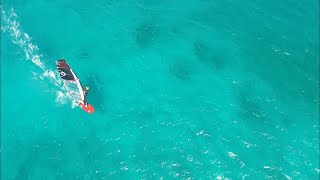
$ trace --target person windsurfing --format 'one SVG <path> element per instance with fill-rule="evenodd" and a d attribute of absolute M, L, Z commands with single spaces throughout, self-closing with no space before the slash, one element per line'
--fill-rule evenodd
<path fill-rule="evenodd" d="M 86 86 L 84 92 L 84 102 L 83 100 L 84 105 L 86 105 L 87 107 L 88 102 L 86 101 L 88 93 L 89 93 L 89 88 L 90 87 Z"/>
<path fill-rule="evenodd" d="M 71 68 L 64 59 L 61 59 L 56 61 L 56 66 L 59 74 L 64 84 L 63 85 L 69 96 L 72 100 L 73 104 L 76 100 L 77 101 L 79 106 L 80 107 L 86 112 L 90 114 L 94 113 L 94 107 L 90 104 L 87 102 L 87 98 L 89 90 L 89 88 L 87 85 L 84 89 L 80 81 L 76 75 Z"/>

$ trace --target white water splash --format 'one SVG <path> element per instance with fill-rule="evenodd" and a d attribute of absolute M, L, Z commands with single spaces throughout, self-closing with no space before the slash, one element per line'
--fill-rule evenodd
<path fill-rule="evenodd" d="M 20 24 L 17 20 L 17 15 L 12 8 L 8 15 L 1 6 L 1 15 L 3 20 L 5 24 L 2 28 L 1 30 L 4 32 L 9 32 L 12 38 L 12 42 L 19 46 L 24 52 L 27 60 L 31 60 L 32 62 L 43 70 L 45 71 L 45 67 L 43 63 L 42 63 L 40 59 L 43 56 L 37 52 L 39 50 L 37 46 L 31 43 L 31 39 L 27 33 L 21 31 Z"/>
<path fill-rule="evenodd" d="M 68 97 L 64 95 L 61 91 L 57 91 L 57 93 L 56 102 L 60 105 L 62 105 L 66 103 L 67 98 Z"/>
<path fill-rule="evenodd" d="M 237 155 L 232 152 L 228 152 L 228 156 L 233 159 L 234 159 L 239 155 Z"/>
<path fill-rule="evenodd" d="M 56 101 L 59 105 L 66 104 L 68 99 L 72 101 L 72 99 L 68 96 L 63 88 L 62 84 L 63 82 L 53 70 L 45 66 L 41 59 L 43 55 L 39 53 L 39 47 L 32 43 L 29 35 L 23 31 L 18 20 L 18 17 L 13 8 L 8 12 L 5 11 L 2 6 L 0 6 L 1 12 L 1 31 L 5 33 L 9 33 L 11 37 L 12 42 L 17 45 L 21 48 L 25 55 L 25 59 L 31 62 L 42 70 L 42 75 L 35 72 L 32 72 L 35 77 L 31 79 L 36 79 L 47 80 L 52 83 L 58 88 L 57 93 Z M 76 107 L 76 102 L 72 102 L 72 108 Z"/>

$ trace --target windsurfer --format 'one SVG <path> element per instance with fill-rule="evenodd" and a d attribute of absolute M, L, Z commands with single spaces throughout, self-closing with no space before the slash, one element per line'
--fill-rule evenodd
<path fill-rule="evenodd" d="M 87 107 L 88 102 L 86 101 L 88 93 L 89 93 L 89 88 L 90 87 L 86 86 L 84 92 L 84 102 L 83 100 L 84 105 L 86 105 Z"/>

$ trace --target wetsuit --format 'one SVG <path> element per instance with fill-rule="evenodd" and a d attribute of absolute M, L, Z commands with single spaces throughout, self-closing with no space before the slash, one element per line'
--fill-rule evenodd
<path fill-rule="evenodd" d="M 84 93 L 84 101 L 83 101 L 86 106 L 88 104 L 87 101 L 86 101 L 89 90 L 85 90 Z"/>

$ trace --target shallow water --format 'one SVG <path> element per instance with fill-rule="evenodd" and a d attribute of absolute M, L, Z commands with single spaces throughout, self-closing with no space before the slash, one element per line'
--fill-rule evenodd
<path fill-rule="evenodd" d="M 317 179 L 320 173 L 319 161 L 319 4 L 314 1 L 284 1 L 276 4 L 265 1 L 250 1 L 243 3 L 230 1 L 190 0 L 182 2 L 172 1 L 142 0 L 79 2 L 69 1 L 3 0 L 1 4 L 1 125 L 2 179 L 199 179 Z M 93 115 L 89 115 L 73 105 L 66 96 L 56 72 L 55 61 L 64 57 L 81 80 L 82 84 L 91 86 L 88 101 L 97 109 Z"/>

